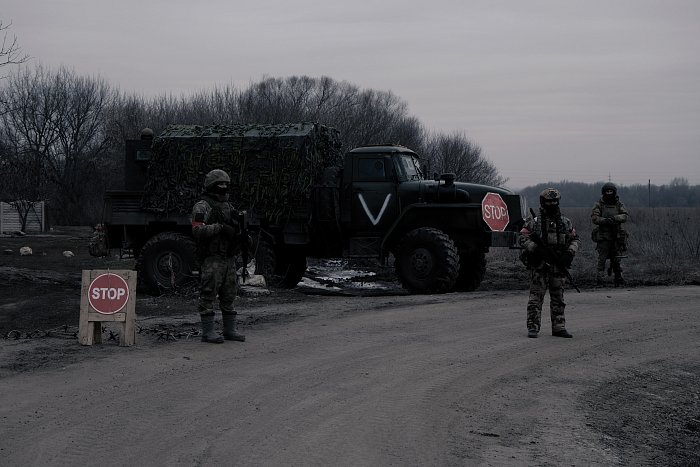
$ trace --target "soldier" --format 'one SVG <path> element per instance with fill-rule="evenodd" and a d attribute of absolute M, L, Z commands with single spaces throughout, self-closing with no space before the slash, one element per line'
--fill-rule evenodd
<path fill-rule="evenodd" d="M 614 283 L 616 287 L 624 284 L 620 261 L 620 257 L 626 250 L 627 233 L 623 228 L 622 224 L 628 220 L 628 214 L 624 205 L 619 199 L 616 186 L 612 183 L 608 182 L 601 187 L 601 199 L 592 207 L 591 220 L 594 225 L 592 233 L 592 239 L 596 244 L 596 250 L 598 254 L 596 273 L 596 285 L 604 285 L 604 273 L 607 259 L 610 259 L 610 267 L 607 273 L 614 272 Z"/>
<path fill-rule="evenodd" d="M 580 241 L 570 220 L 560 214 L 560 192 L 553 188 L 546 188 L 540 195 L 540 205 L 539 216 L 529 216 L 521 231 L 520 244 L 524 249 L 521 258 L 531 271 L 529 300 L 527 306 L 527 320 L 528 338 L 538 338 L 541 322 L 541 313 L 545 295 L 548 289 L 550 296 L 550 310 L 553 336 L 568 338 L 574 337 L 566 329 L 565 323 L 563 291 L 567 276 L 567 270 L 571 265 L 580 245 Z"/>
<path fill-rule="evenodd" d="M 230 181 L 229 175 L 224 170 L 216 169 L 209 172 L 205 177 L 203 198 L 194 205 L 192 213 L 192 232 L 196 241 L 200 264 L 200 294 L 198 307 L 202 324 L 202 342 L 221 343 L 225 340 L 245 341 L 245 336 L 237 332 L 235 323 L 236 313 L 233 308 L 233 303 L 237 289 L 236 263 L 235 256 L 240 248 L 241 227 L 237 220 L 237 212 L 228 200 Z M 223 338 L 214 331 L 214 304 L 218 295 L 223 324 Z"/>

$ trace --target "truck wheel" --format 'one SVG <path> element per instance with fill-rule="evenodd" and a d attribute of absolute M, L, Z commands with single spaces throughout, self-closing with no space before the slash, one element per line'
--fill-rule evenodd
<path fill-rule="evenodd" d="M 286 251 L 276 248 L 266 240 L 262 239 L 258 243 L 255 256 L 256 262 L 256 274 L 260 274 L 264 276 L 267 282 L 271 287 L 286 288 L 293 288 L 300 282 L 306 270 L 306 257 L 302 252 Z"/>
<path fill-rule="evenodd" d="M 459 261 L 457 248 L 448 235 L 437 229 L 431 228 L 418 228 L 408 233 L 400 242 L 396 250 L 395 268 L 398 277 L 404 288 L 414 293 L 444 293 L 453 289 L 458 276 Z"/>
<path fill-rule="evenodd" d="M 455 286 L 455 291 L 464 292 L 474 291 L 479 287 L 484 277 L 486 269 L 486 263 L 485 254 L 482 252 L 477 253 L 468 250 L 466 251 L 460 251 L 460 263 L 459 274 Z"/>
<path fill-rule="evenodd" d="M 159 294 L 163 291 L 174 289 L 193 280 L 192 270 L 194 270 L 196 245 L 193 239 L 185 235 L 174 232 L 163 232 L 152 237 L 142 247 L 136 263 L 136 268 L 139 273 L 139 282 L 148 293 Z"/>

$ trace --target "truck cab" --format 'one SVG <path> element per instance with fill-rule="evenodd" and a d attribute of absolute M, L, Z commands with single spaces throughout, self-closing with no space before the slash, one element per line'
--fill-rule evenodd
<path fill-rule="evenodd" d="M 465 212 L 475 209 L 487 193 L 497 193 L 508 201 L 509 213 L 514 222 L 503 232 L 492 232 L 485 223 L 481 225 L 485 234 L 487 246 L 515 246 L 515 233 L 526 215 L 526 206 L 523 198 L 505 189 L 454 181 L 454 175 L 449 173 L 427 179 L 421 168 L 421 160 L 415 152 L 405 147 L 393 145 L 379 145 L 357 148 L 346 153 L 341 189 L 341 216 L 343 229 L 350 237 L 363 236 L 385 236 L 411 217 L 410 210 L 419 211 L 423 217 L 419 224 L 428 222 L 445 227 L 451 224 L 459 228 L 455 220 L 446 218 L 450 213 L 465 216 Z"/>
<path fill-rule="evenodd" d="M 422 170 L 419 156 L 408 148 L 396 145 L 378 145 L 356 148 L 346 153 L 340 189 L 340 215 L 345 257 L 376 257 L 383 261 L 393 255 L 399 278 L 405 287 L 416 292 L 459 290 L 473 290 L 481 283 L 485 270 L 485 254 L 492 246 L 516 248 L 518 232 L 526 215 L 525 199 L 505 189 L 454 181 L 454 175 L 447 173 L 427 180 Z M 500 197 L 507 206 L 507 214 L 511 220 L 502 231 L 493 231 L 483 219 L 482 202 L 487 193 Z"/>

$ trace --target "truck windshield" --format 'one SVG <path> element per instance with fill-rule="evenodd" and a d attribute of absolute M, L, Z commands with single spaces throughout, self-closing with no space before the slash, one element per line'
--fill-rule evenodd
<path fill-rule="evenodd" d="M 401 154 L 394 156 L 394 157 L 400 179 L 405 181 L 420 180 L 424 178 L 420 167 L 419 161 L 413 154 Z"/>

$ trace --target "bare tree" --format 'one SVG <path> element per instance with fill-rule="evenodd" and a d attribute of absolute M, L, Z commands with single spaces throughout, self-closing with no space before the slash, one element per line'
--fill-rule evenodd
<path fill-rule="evenodd" d="M 54 76 L 58 98 L 63 104 L 63 110 L 55 122 L 58 138 L 56 150 L 52 151 L 48 163 L 47 175 L 56 191 L 55 197 L 63 208 L 63 222 L 81 223 L 87 220 L 85 214 L 101 205 L 101 196 L 96 199 L 92 195 L 96 188 L 103 186 L 110 173 L 111 162 L 107 156 L 111 142 L 106 130 L 107 111 L 111 108 L 114 97 L 114 93 L 108 84 L 101 78 L 77 76 L 73 71 L 62 68 Z M 91 205 L 93 209 L 85 209 Z"/>
<path fill-rule="evenodd" d="M 37 168 L 32 158 L 24 158 L 11 146 L 0 138 L 0 171 L 2 183 L 0 183 L 0 200 L 7 202 L 16 212 L 20 221 L 20 231 L 26 231 L 28 219 L 35 206 L 35 200 L 46 198 L 36 196 L 41 189 L 28 181 L 37 179 Z"/>
<path fill-rule="evenodd" d="M 211 107 L 212 117 L 209 121 L 220 123 L 234 123 L 240 121 L 240 111 L 239 107 L 240 95 L 240 91 L 232 84 L 214 88 L 211 94 Z"/>
<path fill-rule="evenodd" d="M 5 105 L 6 111 L 0 114 L 0 136 L 4 150 L 0 155 L 3 159 L 3 172 L 4 198 L 15 207 L 21 219 L 25 220 L 34 201 L 48 199 L 49 189 L 46 173 L 46 165 L 58 137 L 53 121 L 61 113 L 61 104 L 51 89 L 51 79 L 40 66 L 33 71 L 28 71 L 10 76 L 4 87 L 0 88 L 0 101 Z"/>
<path fill-rule="evenodd" d="M 288 105 L 291 92 L 285 84 L 285 80 L 277 78 L 266 78 L 257 83 L 251 83 L 247 90 L 241 94 L 239 106 L 241 119 L 246 122 L 265 123 L 275 123 L 304 120 L 304 108 L 292 108 Z"/>
<path fill-rule="evenodd" d="M 3 182 L 0 188 L 0 200 L 6 201 L 16 212 L 19 218 L 21 231 L 26 231 L 30 213 L 35 209 L 35 202 L 34 193 L 37 191 L 25 181 L 32 177 L 33 171 L 30 161 L 22 159 L 6 147 L 0 147 L 0 172 Z"/>
<path fill-rule="evenodd" d="M 112 107 L 108 113 L 110 116 L 106 123 L 106 130 L 114 146 L 123 149 L 123 142 L 127 139 L 135 138 L 143 128 L 147 127 L 152 128 L 154 123 L 146 109 L 146 104 L 144 99 L 139 96 L 132 94 L 127 95 L 116 90 Z"/>
<path fill-rule="evenodd" d="M 482 156 L 480 147 L 469 140 L 464 134 L 456 132 L 450 135 L 436 134 L 429 138 L 427 143 L 426 155 L 434 171 L 455 173 L 457 180 L 488 185 L 502 186 L 507 180 L 500 176 L 495 166 Z"/>
<path fill-rule="evenodd" d="M 22 53 L 21 47 L 19 45 L 16 36 L 8 37 L 8 30 L 11 26 L 11 23 L 5 25 L 1 20 L 0 22 L 0 32 L 3 36 L 2 43 L 0 47 L 0 67 L 1 67 L 13 64 L 20 64 L 29 60 L 29 55 Z"/>
<path fill-rule="evenodd" d="M 7 112 L 0 116 L 0 138 L 8 149 L 5 157 L 12 157 L 16 168 L 14 192 L 17 199 L 37 200 L 48 199 L 53 200 L 52 211 L 59 223 L 84 223 L 100 209 L 103 186 L 112 169 L 112 162 L 109 157 L 110 139 L 106 129 L 106 114 L 112 103 L 114 94 L 102 79 L 80 77 L 65 68 L 52 72 L 38 66 L 34 69 L 10 76 L 6 86 L 0 89 L 0 100 L 11 103 Z"/>
<path fill-rule="evenodd" d="M 391 92 L 368 90 L 363 90 L 346 82 L 339 82 L 327 77 L 315 78 L 293 76 L 285 79 L 277 78 L 266 78 L 259 82 L 252 84 L 239 95 L 239 116 L 241 121 L 266 123 L 275 123 L 293 121 L 315 121 L 335 127 L 340 131 L 344 144 L 348 148 L 364 144 L 394 143 L 414 146 L 423 138 L 424 130 L 418 120 L 408 114 L 406 104 Z"/>

